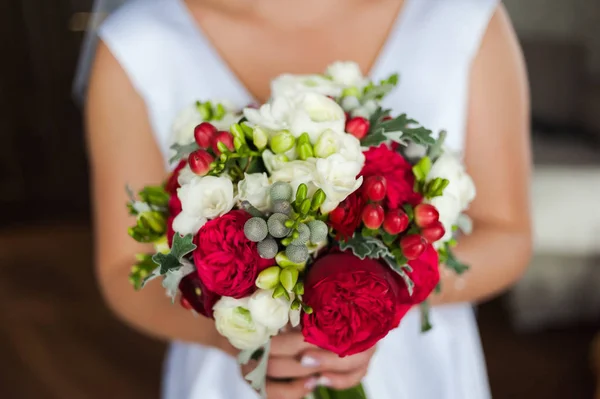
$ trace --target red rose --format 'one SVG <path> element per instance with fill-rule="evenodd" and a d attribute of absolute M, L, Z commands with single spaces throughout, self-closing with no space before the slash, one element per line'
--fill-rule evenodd
<path fill-rule="evenodd" d="M 402 155 L 392 150 L 384 144 L 380 146 L 371 148 L 365 152 L 366 160 L 361 175 L 365 177 L 374 176 L 381 176 L 385 178 L 387 182 L 387 188 L 386 201 L 388 209 L 398 209 L 404 204 L 408 203 L 412 205 L 419 204 L 422 200 L 422 196 L 414 191 L 415 178 L 412 169 L 412 165 L 405 160 Z"/>
<path fill-rule="evenodd" d="M 179 285 L 179 289 L 182 296 L 196 312 L 210 318 L 213 318 L 213 307 L 220 298 L 221 297 L 207 289 L 195 272 L 183 277 Z"/>
<path fill-rule="evenodd" d="M 242 298 L 250 294 L 256 289 L 255 282 L 258 273 L 266 262 L 261 262 L 255 243 L 248 240 L 244 233 L 244 224 L 251 217 L 246 211 L 234 210 L 205 224 L 200 230 L 196 238 L 197 247 L 193 255 L 199 277 L 207 288 L 219 295 L 237 298 Z"/>
<path fill-rule="evenodd" d="M 397 277 L 398 281 L 402 284 L 401 288 L 400 297 L 401 302 L 405 304 L 416 305 L 426 300 L 436 287 L 440 279 L 438 254 L 434 247 L 429 245 L 420 257 L 414 260 L 407 261 L 412 270 L 412 272 L 406 272 L 414 283 L 414 287 L 412 296 L 410 295 L 406 286 L 400 276 Z"/>
<path fill-rule="evenodd" d="M 169 210 L 169 215 L 167 219 L 167 231 L 166 233 L 169 246 L 170 248 L 172 245 L 172 243 L 175 232 L 173 228 L 173 222 L 175 218 L 182 210 L 182 205 L 180 200 L 177 195 L 171 195 L 168 206 Z"/>
<path fill-rule="evenodd" d="M 365 200 L 361 194 L 355 192 L 349 196 L 335 209 L 330 213 L 328 223 L 336 233 L 336 238 L 347 240 L 351 238 L 361 222 L 362 211 L 365 205 Z"/>
<path fill-rule="evenodd" d="M 179 172 L 186 166 L 187 162 L 186 160 L 181 160 L 175 168 L 169 177 L 165 185 L 165 191 L 172 195 L 176 195 L 177 190 L 180 186 L 178 182 Z"/>
<path fill-rule="evenodd" d="M 342 356 L 346 356 L 362 352 L 370 348 L 397 326 L 397 316 L 400 312 L 398 297 L 400 287 L 397 280 L 392 276 L 394 272 L 388 267 L 372 259 L 361 260 L 353 255 L 341 253 L 324 256 L 317 260 L 308 273 L 305 283 L 304 301 L 314 309 L 312 314 L 303 314 L 303 334 L 306 341 Z"/>

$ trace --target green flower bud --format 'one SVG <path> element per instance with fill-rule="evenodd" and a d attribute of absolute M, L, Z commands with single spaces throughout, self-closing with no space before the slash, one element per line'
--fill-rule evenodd
<path fill-rule="evenodd" d="M 309 137 L 308 133 L 303 133 L 297 140 L 297 145 L 299 146 L 305 144 L 311 144 L 310 139 L 310 135 Z"/>
<path fill-rule="evenodd" d="M 294 288 L 294 293 L 297 295 L 304 295 L 304 284 L 302 281 L 298 281 L 298 282 Z"/>
<path fill-rule="evenodd" d="M 298 280 L 299 273 L 297 268 L 292 267 L 287 267 L 281 271 L 280 276 L 279 275 L 281 284 L 288 292 L 292 291 Z"/>
<path fill-rule="evenodd" d="M 301 306 L 301 302 L 297 299 L 295 299 L 292 303 L 290 308 L 293 310 L 299 310 Z"/>
<path fill-rule="evenodd" d="M 296 194 L 296 205 L 300 206 L 305 199 L 307 198 L 308 192 L 308 186 L 302 182 L 297 189 Z"/>
<path fill-rule="evenodd" d="M 309 314 L 309 315 L 313 313 L 313 309 L 309 306 L 304 304 L 302 304 L 303 311 L 307 314 Z"/>
<path fill-rule="evenodd" d="M 313 149 L 311 145 L 307 143 L 306 143 L 297 147 L 298 158 L 302 160 L 306 160 L 315 156 Z"/>
<path fill-rule="evenodd" d="M 280 278 L 280 274 L 281 270 L 279 266 L 273 266 L 262 271 L 258 276 L 255 283 L 257 287 L 261 289 L 268 290 L 273 289 L 278 286 Z"/>
<path fill-rule="evenodd" d="M 240 138 L 234 137 L 233 142 L 236 152 L 242 152 L 244 151 L 240 151 L 245 145 L 246 144 L 239 139 Z"/>
<path fill-rule="evenodd" d="M 317 211 L 325 201 L 326 199 L 326 195 L 322 189 L 318 189 L 313 196 L 311 204 L 311 210 L 313 211 Z"/>
<path fill-rule="evenodd" d="M 244 226 L 244 233 L 247 239 L 253 242 L 261 242 L 266 238 L 268 233 L 267 222 L 263 219 L 259 217 L 253 217 L 246 222 Z"/>
<path fill-rule="evenodd" d="M 290 267 L 294 267 L 298 269 L 300 270 L 298 271 L 303 271 L 306 265 L 304 262 L 298 263 L 296 263 L 292 262 L 284 252 L 279 252 L 276 256 L 275 258 L 276 262 L 279 266 L 283 268 Z"/>
<path fill-rule="evenodd" d="M 275 289 L 273 294 L 273 298 L 276 299 L 283 296 L 284 297 L 288 300 L 290 300 L 290 297 L 288 293 L 285 288 L 281 285 L 278 285 Z"/>
<path fill-rule="evenodd" d="M 308 223 L 308 227 L 310 230 L 310 242 L 315 243 L 313 244 L 321 243 L 327 240 L 328 232 L 328 227 L 326 223 L 319 220 L 315 220 Z"/>
<path fill-rule="evenodd" d="M 230 131 L 234 138 L 238 138 L 241 141 L 245 143 L 245 136 L 244 132 L 242 128 L 239 124 L 235 123 L 230 126 Z"/>
<path fill-rule="evenodd" d="M 224 154 L 229 153 L 229 149 L 228 148 L 223 142 L 219 141 L 217 143 L 217 147 L 219 151 L 220 151 L 222 155 L 221 156 L 221 160 L 223 157 Z"/>
<path fill-rule="evenodd" d="M 210 102 L 202 103 L 197 101 L 196 105 L 201 117 L 204 121 L 210 121 L 212 117 L 212 107 Z"/>
<path fill-rule="evenodd" d="M 310 229 L 306 224 L 302 223 L 300 223 L 297 228 L 297 231 L 293 234 L 297 237 L 292 237 L 295 239 L 290 243 L 293 245 L 304 245 L 308 244 L 310 237 Z"/>
<path fill-rule="evenodd" d="M 326 158 L 331 155 L 335 154 L 338 151 L 335 134 L 331 130 L 327 130 L 320 135 L 316 142 L 314 146 L 314 153 L 316 157 L 321 158 Z"/>
<path fill-rule="evenodd" d="M 225 107 L 221 104 L 219 103 L 213 109 L 213 114 L 214 112 L 213 119 L 219 121 L 223 119 L 226 113 Z"/>
<path fill-rule="evenodd" d="M 296 139 L 289 131 L 281 131 L 271 138 L 270 147 L 275 154 L 279 154 L 284 153 L 288 151 L 294 147 Z"/>
<path fill-rule="evenodd" d="M 157 234 L 164 234 L 166 231 L 166 220 L 162 214 L 155 211 L 149 212 L 144 212 L 137 217 L 141 220 L 145 227 L 147 227 Z"/>
<path fill-rule="evenodd" d="M 285 222 L 285 226 L 291 229 L 292 228 L 296 225 L 296 222 L 293 220 L 289 220 Z"/>
<path fill-rule="evenodd" d="M 277 243 L 274 239 L 269 237 L 262 241 L 257 244 L 257 250 L 260 256 L 264 259 L 274 259 L 278 252 L 278 247 Z"/>
<path fill-rule="evenodd" d="M 270 191 L 270 197 L 273 202 L 280 201 L 291 201 L 293 193 L 293 188 L 289 183 L 283 182 L 276 182 L 271 186 Z"/>
<path fill-rule="evenodd" d="M 267 146 L 268 142 L 268 136 L 266 132 L 262 129 L 260 127 L 256 127 L 253 131 L 252 135 L 250 136 L 253 141 L 254 145 L 260 150 L 264 149 Z"/>
<path fill-rule="evenodd" d="M 254 129 L 245 122 L 244 121 L 241 125 L 243 131 L 247 139 L 252 139 L 254 134 Z"/>
<path fill-rule="evenodd" d="M 360 90 L 356 87 L 347 87 L 349 88 L 345 88 L 342 92 L 342 96 L 344 97 L 348 96 L 359 97 L 361 96 L 361 94 Z"/>
<path fill-rule="evenodd" d="M 306 198 L 302 203 L 300 207 L 300 212 L 302 215 L 306 215 L 310 212 L 312 199 Z"/>
<path fill-rule="evenodd" d="M 286 249 L 286 254 L 290 261 L 294 263 L 303 263 L 307 261 L 309 257 L 308 248 L 304 245 L 300 246 L 294 245 L 289 245 Z"/>
<path fill-rule="evenodd" d="M 286 227 L 284 223 L 288 220 L 288 216 L 280 213 L 275 213 L 270 216 L 267 223 L 268 231 L 273 237 L 278 238 L 282 238 L 287 236 L 290 232 L 290 228 Z"/>

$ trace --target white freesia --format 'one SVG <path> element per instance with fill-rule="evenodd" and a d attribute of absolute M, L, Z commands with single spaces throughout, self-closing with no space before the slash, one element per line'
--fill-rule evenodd
<path fill-rule="evenodd" d="M 280 169 L 287 163 L 287 159 L 283 160 L 282 154 L 276 155 L 272 151 L 268 150 L 264 150 L 262 156 L 263 161 L 268 172 L 271 174 L 276 170 Z"/>
<path fill-rule="evenodd" d="M 255 173 L 253 174 L 245 174 L 245 178 L 238 183 L 238 199 L 241 201 L 247 201 L 256 208 L 262 211 L 266 211 L 269 206 L 268 199 L 269 201 L 269 194 L 270 184 L 269 179 L 266 173 Z"/>
<path fill-rule="evenodd" d="M 223 215 L 231 210 L 234 205 L 234 199 L 233 184 L 230 179 L 223 177 L 208 176 L 204 177 L 195 177 L 187 184 L 178 189 L 178 196 L 181 201 L 182 207 L 182 211 L 175 219 L 173 225 L 174 230 L 179 233 L 184 235 L 191 234 L 196 234 L 208 219 L 212 219 Z"/>
<path fill-rule="evenodd" d="M 317 187 L 322 189 L 326 195 L 326 199 L 321 208 L 322 213 L 329 213 L 340 204 L 344 200 L 361 186 L 363 178 L 356 178 L 362 169 L 364 162 L 360 162 L 355 160 L 349 160 L 340 154 L 336 153 L 326 158 L 317 159 L 314 184 Z"/>
<path fill-rule="evenodd" d="M 194 142 L 194 131 L 197 126 L 203 122 L 205 122 L 196 104 L 194 103 L 184 108 L 176 117 L 171 129 L 172 131 L 172 142 L 177 144 L 184 145 Z M 220 130 L 227 130 L 231 125 L 239 120 L 241 116 L 235 110 L 233 104 L 227 101 L 220 101 L 214 104 L 220 104 L 225 108 L 226 114 L 219 120 L 211 120 L 210 123 Z"/>
<path fill-rule="evenodd" d="M 301 319 L 301 310 L 300 308 L 296 309 L 297 310 L 291 309 L 289 311 L 289 315 L 290 325 L 294 328 L 300 325 Z"/>
<path fill-rule="evenodd" d="M 345 127 L 345 114 L 343 109 L 333 100 L 321 94 L 309 92 L 293 97 L 276 97 L 259 109 L 246 108 L 243 113 L 250 123 L 272 131 L 289 130 L 296 138 L 306 132 L 310 137 L 311 143 L 315 143 L 321 133 L 328 129 L 339 132 L 343 132 Z"/>
<path fill-rule="evenodd" d="M 456 225 L 462 212 L 466 210 L 476 194 L 475 186 L 471 178 L 466 172 L 464 165 L 461 161 L 460 156 L 446 148 L 443 153 L 434 163 L 427 178 L 427 182 L 436 178 L 441 178 L 449 180 L 449 185 L 445 188 L 442 196 L 433 198 L 430 203 L 436 207 L 440 215 L 440 221 L 444 226 L 447 234 L 439 241 L 444 242 L 452 238 L 452 226 Z"/>
<path fill-rule="evenodd" d="M 277 168 L 272 171 L 271 178 L 273 182 L 286 182 L 291 184 L 294 192 L 297 190 L 298 186 L 303 183 L 307 185 L 308 189 L 308 194 L 312 195 L 316 190 L 314 183 L 317 174 L 316 167 L 317 158 L 310 158 L 306 161 L 298 160 L 287 162 L 283 162 L 277 165 Z"/>
<path fill-rule="evenodd" d="M 269 338 L 275 332 L 270 330 L 265 326 L 254 321 L 249 310 L 249 298 L 237 299 L 229 297 L 223 297 L 213 307 L 214 313 L 215 325 L 218 332 L 229 340 L 232 345 L 241 350 L 250 350 L 259 348 L 268 342 Z"/>
<path fill-rule="evenodd" d="M 290 310 L 291 302 L 283 297 L 273 299 L 273 290 L 257 290 L 249 299 L 248 304 L 248 308 L 254 321 L 265 326 L 270 330 L 277 331 L 284 327 L 288 323 Z"/>
<path fill-rule="evenodd" d="M 189 164 L 186 164 L 180 171 L 178 177 L 178 182 L 180 186 L 183 186 L 188 184 L 197 176 L 191 169 Z"/>
<path fill-rule="evenodd" d="M 334 82 L 347 87 L 353 87 L 362 88 L 366 85 L 367 81 L 363 75 L 357 63 L 348 61 L 348 62 L 337 61 L 327 67 L 326 73 Z"/>
<path fill-rule="evenodd" d="M 325 78 L 324 76 L 315 74 L 303 75 L 283 74 L 274 79 L 271 84 L 271 97 L 293 97 L 303 93 L 310 92 L 316 93 L 328 96 L 338 97 L 342 93 L 343 87 L 339 84 L 330 79 Z"/>

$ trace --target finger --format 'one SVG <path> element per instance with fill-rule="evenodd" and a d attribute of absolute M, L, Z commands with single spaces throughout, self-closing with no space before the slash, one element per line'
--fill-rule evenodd
<path fill-rule="evenodd" d="M 328 372 L 321 374 L 321 375 L 317 382 L 317 385 L 332 388 L 338 390 L 343 390 L 352 388 L 360 384 L 363 378 L 366 374 L 368 368 L 364 367 L 353 371 L 349 373 L 334 373 Z"/>
<path fill-rule="evenodd" d="M 337 355 L 331 352 L 319 349 L 310 349 L 302 353 L 301 364 L 316 367 L 323 371 L 347 373 L 354 370 L 367 367 L 374 352 L 374 348 L 358 354 L 341 358 Z"/>
<path fill-rule="evenodd" d="M 272 378 L 290 378 L 307 377 L 317 373 L 319 369 L 316 364 L 310 364 L 302 363 L 297 358 L 288 356 L 282 357 L 278 357 L 274 356 L 269 359 L 267 370 L 267 375 Z"/>
<path fill-rule="evenodd" d="M 272 338 L 271 345 L 271 350 L 270 352 L 271 356 L 295 356 L 301 352 L 308 349 L 314 348 L 314 346 L 305 342 L 302 333 L 298 332 L 288 332 L 286 333 L 280 334 Z"/>
<path fill-rule="evenodd" d="M 302 399 L 314 390 L 317 385 L 317 377 L 312 377 L 310 378 L 298 379 L 287 382 L 274 381 L 268 380 L 266 391 L 268 399 Z"/>

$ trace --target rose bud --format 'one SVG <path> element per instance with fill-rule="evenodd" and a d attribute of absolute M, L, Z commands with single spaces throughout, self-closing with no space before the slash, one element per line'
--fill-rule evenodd
<path fill-rule="evenodd" d="M 215 154 L 220 155 L 221 153 L 218 147 L 218 142 L 222 143 L 226 146 L 229 151 L 234 151 L 233 137 L 230 132 L 224 131 L 219 131 L 213 138 L 211 144 L 213 150 Z"/>
<path fill-rule="evenodd" d="M 401 210 L 397 209 L 398 210 L 392 210 L 387 213 L 384 218 L 383 227 L 386 232 L 393 235 L 399 234 L 407 229 L 409 223 L 409 219 L 405 212 Z"/>
<path fill-rule="evenodd" d="M 356 137 L 357 139 L 362 140 L 367 134 L 369 130 L 370 124 L 368 120 L 362 117 L 354 117 L 347 121 L 345 128 L 346 132 Z"/>
<path fill-rule="evenodd" d="M 422 229 L 421 234 L 428 242 L 433 243 L 441 239 L 445 234 L 445 229 L 441 222 L 438 221 L 428 227 Z"/>
<path fill-rule="evenodd" d="M 427 241 L 423 237 L 419 235 L 414 234 L 403 237 L 400 242 L 400 246 L 402 250 L 403 255 L 409 260 L 417 259 L 424 251 L 427 245 Z"/>
<path fill-rule="evenodd" d="M 415 221 L 418 226 L 422 228 L 428 227 L 432 225 L 439 220 L 439 213 L 436 208 L 432 205 L 428 204 L 419 204 L 414 208 Z"/>
<path fill-rule="evenodd" d="M 196 142 L 201 148 L 206 149 L 211 146 L 211 142 L 217 131 L 216 127 L 211 124 L 207 122 L 203 122 L 195 128 L 194 133 L 194 137 Z"/>
<path fill-rule="evenodd" d="M 364 187 L 364 192 L 368 199 L 372 201 L 377 202 L 381 201 L 385 198 L 387 191 L 387 182 L 385 178 L 381 176 L 370 176 L 365 180 Z"/>
<path fill-rule="evenodd" d="M 190 168 L 192 172 L 200 176 L 206 175 L 210 170 L 210 165 L 214 162 L 214 158 L 205 150 L 198 150 L 190 154 L 188 161 Z"/>
<path fill-rule="evenodd" d="M 375 230 L 380 228 L 384 220 L 384 211 L 382 206 L 377 204 L 367 204 L 364 209 L 362 213 L 362 219 L 365 226 L 370 229 Z"/>

